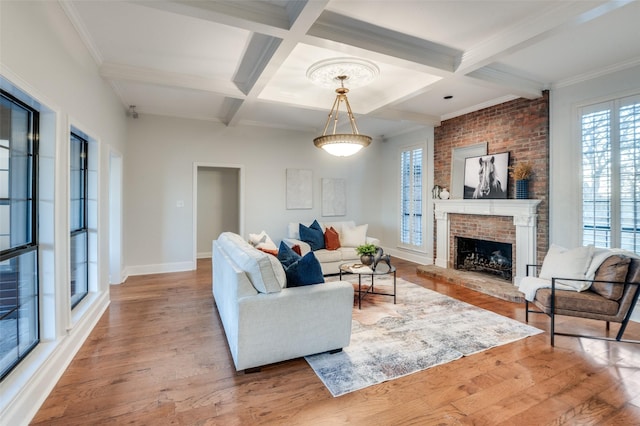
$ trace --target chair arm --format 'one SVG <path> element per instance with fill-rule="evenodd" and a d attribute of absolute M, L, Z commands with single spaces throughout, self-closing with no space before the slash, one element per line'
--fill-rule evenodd
<path fill-rule="evenodd" d="M 634 285 L 638 286 L 640 283 L 636 282 L 619 281 L 601 280 L 577 279 L 573 278 L 553 277 L 551 279 L 551 288 L 554 289 L 556 285 L 556 280 L 569 281 L 581 282 L 600 283 L 620 284 L 625 285 Z"/>
<path fill-rule="evenodd" d="M 536 269 L 542 266 L 538 264 L 527 264 L 526 267 L 526 276 L 537 276 L 537 272 L 539 271 Z M 534 272 L 529 272 L 532 270 L 534 270 Z"/>

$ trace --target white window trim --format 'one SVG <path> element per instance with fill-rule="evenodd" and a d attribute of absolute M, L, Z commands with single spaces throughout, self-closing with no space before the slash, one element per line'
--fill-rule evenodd
<path fill-rule="evenodd" d="M 427 253 L 429 244 L 433 248 L 433 222 L 428 220 L 433 214 L 433 209 L 427 209 L 431 194 L 429 187 L 430 179 L 427 177 L 433 175 L 432 166 L 426 167 L 433 162 L 428 160 L 430 154 L 427 143 L 415 143 L 417 144 L 406 145 L 399 147 L 396 158 L 396 164 L 398 164 L 396 189 L 398 187 L 398 221 L 397 248 L 404 250 L 423 254 Z M 401 238 L 402 228 L 402 195 L 401 185 L 402 177 L 401 175 L 402 171 L 400 166 L 403 152 L 416 150 L 414 149 L 422 149 L 422 189 L 423 193 L 422 200 L 422 210 L 423 214 L 422 227 L 422 245 L 416 245 L 403 243 Z M 429 221 L 432 226 L 427 226 Z"/>

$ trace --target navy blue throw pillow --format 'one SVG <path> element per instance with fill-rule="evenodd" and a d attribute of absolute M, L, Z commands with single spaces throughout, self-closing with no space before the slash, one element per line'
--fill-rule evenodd
<path fill-rule="evenodd" d="M 310 245 L 312 251 L 313 251 L 325 248 L 324 233 L 322 228 L 315 219 L 309 228 L 302 224 L 299 224 L 299 229 L 300 239 Z"/>
<path fill-rule="evenodd" d="M 320 263 L 312 252 L 309 252 L 288 267 L 285 267 L 285 271 L 287 280 L 287 287 L 293 287 L 304 286 L 314 284 L 324 283 L 324 279 Z"/>
<path fill-rule="evenodd" d="M 294 252 L 292 248 L 288 246 L 283 240 L 280 244 L 277 257 L 285 269 L 298 260 L 302 257 L 295 252 Z"/>

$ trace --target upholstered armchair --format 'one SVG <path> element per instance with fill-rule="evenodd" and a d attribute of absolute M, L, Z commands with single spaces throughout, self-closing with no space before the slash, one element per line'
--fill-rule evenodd
<path fill-rule="evenodd" d="M 564 256 L 559 256 L 547 264 L 548 254 L 543 265 L 527 265 L 527 277 L 523 279 L 519 289 L 525 293 L 526 322 L 530 313 L 544 313 L 550 317 L 550 343 L 554 346 L 554 337 L 558 335 L 634 343 L 640 343 L 636 340 L 627 340 L 622 338 L 640 295 L 640 258 L 632 253 L 609 249 L 597 249 L 592 248 L 582 248 L 582 253 L 578 254 L 579 260 L 574 262 L 576 254 L 565 249 Z M 571 316 L 606 321 L 606 336 L 594 336 L 556 331 L 555 315 Z M 610 322 L 621 324 L 615 338 L 609 336 Z M 539 276 L 535 276 L 540 271 Z"/>

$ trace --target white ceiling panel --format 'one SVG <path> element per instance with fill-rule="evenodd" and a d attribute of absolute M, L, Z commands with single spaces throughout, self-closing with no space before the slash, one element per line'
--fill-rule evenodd
<path fill-rule="evenodd" d="M 125 82 L 114 83 L 117 89 L 127 106 L 135 104 L 138 113 L 181 117 L 215 121 L 220 121 L 219 117 L 224 114 L 225 98 L 210 95 L 206 92 L 194 90 L 188 90 L 144 84 Z"/>
<path fill-rule="evenodd" d="M 193 75 L 231 79 L 251 35 L 249 31 L 217 23 L 119 1 L 80 1 L 74 3 L 104 61 L 155 70 Z"/>
<path fill-rule="evenodd" d="M 375 137 L 388 136 L 422 126 L 439 125 L 440 121 L 519 97 L 536 98 L 544 91 L 640 63 L 640 1 L 624 0 L 529 1 L 525 0 L 483 1 L 366 0 L 250 1 L 157 1 L 63 0 L 59 1 L 98 64 L 101 76 L 114 86 L 123 103 L 123 113 L 131 104 L 144 113 L 219 121 L 231 126 L 246 124 L 319 131 L 336 95 L 331 89 L 316 87 L 306 77 L 306 70 L 316 61 L 341 57 L 356 57 L 372 61 L 381 69 L 378 78 L 367 86 L 352 89 L 348 96 L 361 132 Z"/>

